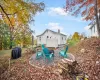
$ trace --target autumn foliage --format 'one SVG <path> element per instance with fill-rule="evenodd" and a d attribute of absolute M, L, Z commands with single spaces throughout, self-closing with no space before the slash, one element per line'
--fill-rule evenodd
<path fill-rule="evenodd" d="M 95 18 L 95 0 L 66 0 L 66 10 L 71 12 L 73 14 L 71 15 L 78 16 L 78 14 L 82 14 L 81 15 L 83 18 L 83 20 L 89 20 L 93 21 Z M 97 7 L 99 10 L 100 6 L 100 0 L 97 0 Z M 98 12 L 99 12 L 99 11 L 98 10 Z"/>
<path fill-rule="evenodd" d="M 79 40 L 80 38 L 80 36 L 78 32 L 75 32 L 72 37 L 73 40 Z"/>
<path fill-rule="evenodd" d="M 33 21 L 33 16 L 38 12 L 40 12 L 44 10 L 44 3 L 40 2 L 41 3 L 36 3 L 33 1 L 26 0 L 28 1 L 24 0 L 1 0 L 0 3 L 0 16 L 2 16 L 2 21 L 3 19 L 5 23 L 11 26 L 14 26 L 18 24 L 20 25 L 21 24 L 26 24 L 31 21 Z M 1 21 L 1 17 L 0 19 Z"/>
<path fill-rule="evenodd" d="M 33 21 L 34 21 L 34 17 L 38 11 L 39 12 L 40 12 L 44 10 L 45 6 L 46 5 L 42 2 L 36 3 L 35 1 L 29 0 L 0 0 L 0 25 L 1 23 L 0 28 L 1 29 L 0 36 L 0 46 L 2 49 L 2 45 L 4 42 L 5 44 L 7 40 L 8 42 L 7 38 L 5 38 L 5 42 L 3 41 L 4 39 L 4 37 L 2 36 L 6 35 L 7 30 L 6 33 L 4 29 L 6 24 L 8 26 L 10 26 L 6 29 L 9 29 L 8 34 L 9 32 L 8 36 L 9 35 L 10 44 L 9 45 L 11 49 L 12 47 L 12 43 L 13 41 L 18 44 L 22 43 L 28 45 L 26 44 L 30 44 L 31 43 L 31 39 L 32 31 L 29 26 L 28 24 Z M 4 31 L 5 33 L 3 33 Z"/>

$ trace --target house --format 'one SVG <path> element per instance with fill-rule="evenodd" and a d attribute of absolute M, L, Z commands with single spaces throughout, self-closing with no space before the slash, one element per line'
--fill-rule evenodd
<path fill-rule="evenodd" d="M 59 32 L 61 31 L 59 29 L 58 32 L 55 32 L 51 30 L 47 29 L 43 32 L 43 33 L 37 36 L 37 45 L 44 44 L 48 47 L 58 47 L 58 46 L 66 43 L 66 35 Z"/>
<path fill-rule="evenodd" d="M 91 33 L 91 37 L 99 37 L 98 33 L 97 26 L 96 24 L 94 24 L 91 26 L 90 27 L 89 29 Z"/>

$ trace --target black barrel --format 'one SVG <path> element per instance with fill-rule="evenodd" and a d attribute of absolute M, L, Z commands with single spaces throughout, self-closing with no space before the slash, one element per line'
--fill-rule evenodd
<path fill-rule="evenodd" d="M 12 59 L 16 59 L 20 57 L 21 57 L 21 48 L 20 47 L 16 47 L 12 49 L 11 57 Z"/>
<path fill-rule="evenodd" d="M 13 47 L 12 51 L 11 55 L 12 54 L 11 58 L 12 56 L 12 59 L 17 59 L 18 57 L 18 52 L 15 47 L 14 49 Z"/>
<path fill-rule="evenodd" d="M 22 51 L 20 47 L 17 47 L 18 51 L 18 58 L 21 57 L 21 51 Z"/>

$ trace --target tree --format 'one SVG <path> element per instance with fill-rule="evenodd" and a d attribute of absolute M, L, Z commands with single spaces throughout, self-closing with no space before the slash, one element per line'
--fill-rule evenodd
<path fill-rule="evenodd" d="M 71 15 L 78 16 L 78 14 L 82 14 L 80 15 L 85 18 L 82 20 L 90 20 L 91 21 L 90 25 L 94 24 L 95 22 L 97 24 L 97 28 L 99 36 L 100 36 L 100 30 L 99 19 L 98 15 L 100 6 L 100 0 L 66 0 L 66 10 L 71 12 L 73 14 Z"/>
<path fill-rule="evenodd" d="M 37 45 L 37 39 L 34 40 L 34 45 Z"/>
<path fill-rule="evenodd" d="M 2 20 L 7 24 L 9 25 L 10 31 L 10 38 L 11 44 L 12 42 L 14 37 L 12 36 L 13 34 L 14 28 L 15 26 L 18 27 L 23 24 L 27 24 L 31 21 L 34 21 L 33 17 L 39 10 L 39 12 L 43 11 L 45 6 L 44 7 L 44 3 L 40 2 L 41 3 L 36 3 L 32 2 L 29 0 L 30 1 L 24 0 L 1 0 L 0 3 L 0 15 L 2 15 L 2 18 L 0 18 Z M 12 49 L 12 44 L 11 46 Z"/>
<path fill-rule="evenodd" d="M 72 39 L 76 41 L 79 40 L 80 40 L 80 36 L 78 32 L 75 32 L 72 37 Z"/>
<path fill-rule="evenodd" d="M 1 0 L 0 3 L 0 9 L 1 7 L 0 12 L 1 14 L 0 15 L 2 15 L 3 20 L 12 27 L 16 24 L 24 23 L 28 23 L 29 21 L 33 20 L 33 16 L 39 11 L 43 11 L 44 7 L 44 3 L 40 2 L 42 3 L 27 2 L 24 0 L 11 0 L 13 1 L 9 0 Z"/>
<path fill-rule="evenodd" d="M 16 28 L 15 26 L 14 29 L 14 33 L 13 31 L 14 38 L 14 42 L 15 40 L 16 45 L 21 44 L 25 45 L 23 46 L 30 45 L 31 45 L 32 39 L 31 40 L 32 36 L 32 31 L 29 27 L 29 25 L 23 25 L 25 24 L 21 25 L 21 26 Z M 34 32 L 34 31 L 33 30 L 33 32 Z"/>
<path fill-rule="evenodd" d="M 3 23 L 0 22 L 0 49 L 4 48 L 5 49 L 9 48 L 10 42 L 10 33 L 9 26 L 7 24 Z"/>

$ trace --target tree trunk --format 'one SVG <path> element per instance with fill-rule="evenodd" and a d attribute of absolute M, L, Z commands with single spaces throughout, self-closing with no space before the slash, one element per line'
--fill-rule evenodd
<path fill-rule="evenodd" d="M 32 34 L 32 47 L 33 49 L 34 41 L 34 36 Z"/>
<path fill-rule="evenodd" d="M 2 5 L 0 5 L 1 10 L 3 11 L 10 23 L 11 27 L 13 27 L 13 26 L 10 19 L 8 15 L 4 9 Z M 10 28 L 10 49 L 12 49 L 12 43 L 13 39 L 12 34 L 12 28 Z"/>
<path fill-rule="evenodd" d="M 12 49 L 12 36 L 10 34 L 10 49 Z"/>
<path fill-rule="evenodd" d="M 0 50 L 2 50 L 2 38 L 0 37 L 1 38 L 0 41 Z"/>
<path fill-rule="evenodd" d="M 10 49 L 12 49 L 12 44 L 13 40 L 12 33 L 12 28 L 10 28 Z"/>
<path fill-rule="evenodd" d="M 97 0 L 95 0 L 95 14 L 97 27 L 97 31 L 99 38 L 100 36 L 100 27 L 98 15 L 98 9 L 97 4 Z"/>

